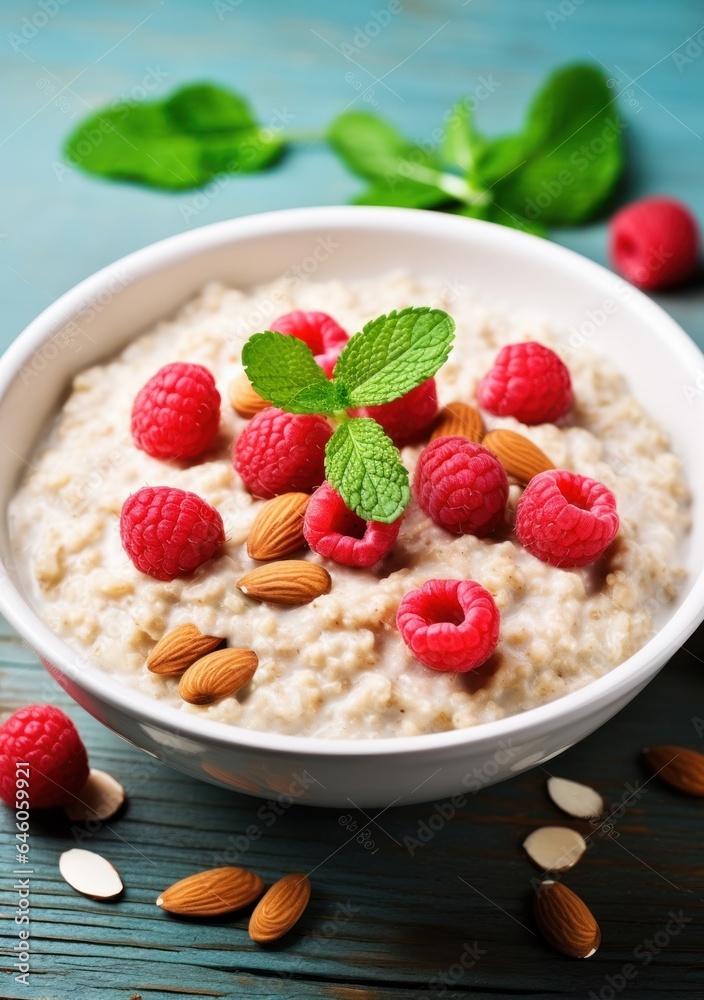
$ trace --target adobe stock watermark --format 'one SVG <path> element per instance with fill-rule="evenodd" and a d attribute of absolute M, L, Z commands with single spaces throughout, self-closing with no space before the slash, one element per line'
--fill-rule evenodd
<path fill-rule="evenodd" d="M 679 47 L 672 54 L 672 60 L 677 70 L 681 73 L 694 62 L 699 59 L 704 51 L 704 26 L 699 31 Z"/>
<path fill-rule="evenodd" d="M 213 0 L 212 7 L 221 22 L 225 21 L 228 15 L 241 6 L 244 0 Z"/>
<path fill-rule="evenodd" d="M 428 989 L 437 992 L 443 992 L 456 987 L 463 979 L 466 972 L 472 970 L 487 953 L 487 950 L 479 946 L 476 940 L 472 942 L 465 942 L 458 960 L 442 971 L 435 974 L 428 982 Z"/>
<path fill-rule="evenodd" d="M 17 32 L 11 32 L 6 35 L 6 39 L 15 52 L 22 51 L 60 12 L 69 2 L 69 0 L 39 0 L 33 14 L 23 17 Z"/>
<path fill-rule="evenodd" d="M 704 399 L 704 369 L 697 367 L 693 372 L 693 381 L 690 383 L 683 383 L 682 390 L 686 401 L 691 404 L 698 402 L 701 403 Z"/>
<path fill-rule="evenodd" d="M 381 32 L 385 28 L 389 26 L 394 16 L 402 12 L 404 8 L 400 0 L 388 0 L 387 5 L 379 10 L 372 10 L 370 18 L 362 25 L 355 26 L 352 42 L 341 42 L 338 47 L 340 52 L 347 58 L 352 58 L 360 55 Z"/>
<path fill-rule="evenodd" d="M 555 31 L 559 25 L 567 21 L 583 4 L 586 0 L 562 0 L 556 8 L 546 8 L 545 13 L 547 21 L 550 26 L 552 31 Z"/>

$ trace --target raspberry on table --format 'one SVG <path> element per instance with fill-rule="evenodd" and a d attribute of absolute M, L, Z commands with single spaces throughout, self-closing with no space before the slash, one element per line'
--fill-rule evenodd
<path fill-rule="evenodd" d="M 522 342 L 505 346 L 499 351 L 492 368 L 480 383 L 478 390 L 479 403 L 484 409 L 498 416 L 512 416 L 523 423 L 531 425 L 556 421 L 567 414 L 571 407 L 573 399 L 570 375 L 566 366 L 554 351 L 536 342 Z"/>
<path fill-rule="evenodd" d="M 188 574 L 213 556 L 225 540 L 222 518 L 217 510 L 196 494 L 168 486 L 156 487 L 145 486 L 130 496 L 123 505 L 120 516 L 120 533 L 123 546 L 129 557 L 138 570 L 158 580 L 169 581 Z"/>
<path fill-rule="evenodd" d="M 333 432 L 329 422 L 319 415 L 292 414 L 274 407 L 268 407 L 254 416 L 235 443 L 233 455 L 235 469 L 254 496 L 265 499 L 289 492 L 310 492 L 322 483 L 324 476 L 325 446 Z"/>
<path fill-rule="evenodd" d="M 321 312 L 309 312 L 297 310 L 278 317 L 268 329 L 287 335 L 292 335 L 303 341 L 311 349 L 316 361 L 325 371 L 329 379 L 338 357 L 349 338 L 347 332 L 328 314 Z"/>
<path fill-rule="evenodd" d="M 419 506 L 437 525 L 456 534 L 470 534 L 480 537 L 487 535 L 499 525 L 503 519 L 509 492 L 509 487 L 506 472 L 497 457 L 485 447 L 460 436 L 447 436 L 434 439 L 421 453 L 415 472 L 412 489 Z"/>
<path fill-rule="evenodd" d="M 364 520 L 348 509 L 339 493 L 326 480 L 313 495 L 306 509 L 303 532 L 306 541 L 312 550 L 343 565 L 361 567 L 370 567 L 380 560 L 392 547 L 399 533 L 401 518 L 390 524 Z"/>
<path fill-rule="evenodd" d="M 553 566 L 567 568 L 586 565 L 598 559 L 613 541 L 619 529 L 619 518 L 613 493 L 603 484 L 592 479 L 563 470 L 549 470 L 534 477 L 526 487 L 518 503 L 516 515 L 516 533 L 521 544 L 535 557 Z"/>
<path fill-rule="evenodd" d="M 438 412 L 438 405 L 435 378 L 430 378 L 403 396 L 388 403 L 360 408 L 356 411 L 356 415 L 375 419 L 398 448 L 418 442 L 430 432 L 430 428 Z"/>
<path fill-rule="evenodd" d="M 221 397 L 211 373 L 203 365 L 177 362 L 162 367 L 142 388 L 135 399 L 132 411 L 132 432 L 136 445 L 152 457 L 164 460 L 192 458 L 207 450 L 213 443 L 218 433 Z"/>
<path fill-rule="evenodd" d="M 613 216 L 609 226 L 609 253 L 614 269 L 630 282 L 645 289 L 665 288 L 682 282 L 692 275 L 699 263 L 700 241 L 697 221 L 687 206 L 675 199 L 666 197 L 650 197 L 641 199 L 623 208 Z"/>
<path fill-rule="evenodd" d="M 20 709 L 10 716 L 0 728 L 0 799 L 13 808 L 49 808 L 70 804 L 88 780 L 89 766 L 85 747 L 71 719 L 61 709 L 45 704 L 33 704 Z M 26 777 L 21 766 L 25 762 L 29 770 L 28 784 L 23 783 Z M 28 793 L 28 799 L 17 793 L 20 788 Z"/>
<path fill-rule="evenodd" d="M 477 582 L 469 580 L 434 579 L 428 581 L 420 588 L 405 595 L 398 609 L 396 622 L 403 640 L 415 657 L 425 665 L 439 671 L 465 672 L 483 664 L 494 652 L 499 638 L 500 614 L 492 595 Z"/>

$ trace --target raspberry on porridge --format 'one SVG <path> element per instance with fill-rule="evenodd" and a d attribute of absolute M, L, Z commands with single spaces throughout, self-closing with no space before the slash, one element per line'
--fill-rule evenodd
<path fill-rule="evenodd" d="M 439 280 L 416 281 L 401 273 L 347 285 L 286 279 L 248 293 L 211 283 L 176 315 L 135 340 L 118 357 L 80 373 L 10 506 L 10 525 L 16 560 L 23 568 L 25 585 L 48 625 L 89 660 L 130 687 L 187 713 L 256 730 L 330 738 L 381 738 L 459 729 L 524 711 L 581 687 L 623 662 L 647 641 L 684 578 L 677 551 L 688 527 L 688 495 L 679 461 L 659 428 L 628 390 L 627 375 L 586 347 L 576 350 L 536 317 L 506 317 Z M 458 331 L 448 361 L 399 400 L 366 407 L 399 443 L 415 493 L 400 519 L 367 521 L 343 507 L 324 460 L 336 415 L 221 406 L 216 437 L 211 404 L 203 436 L 191 422 L 193 457 L 165 460 L 180 415 L 201 412 L 187 399 L 169 398 L 163 435 L 156 449 L 139 446 L 152 429 L 147 419 L 132 436 L 132 408 L 142 389 L 169 366 L 199 367 L 213 375 L 214 391 L 224 396 L 243 373 L 241 351 L 250 334 L 276 328 L 308 343 L 328 375 L 348 336 L 381 315 L 428 301 L 452 314 Z M 186 625 L 233 648 L 253 651 L 259 664 L 248 685 L 209 704 L 194 704 L 178 696 L 178 677 L 147 670 L 147 656 L 169 631 Z M 498 430 L 522 436 L 522 457 L 538 456 L 541 471 L 527 482 L 507 476 L 498 455 L 477 440 Z M 261 535 L 281 504 L 287 513 L 275 539 L 287 561 L 274 563 L 251 558 L 246 544 L 258 516 L 256 555 L 267 549 Z M 277 571 L 302 600 L 277 603 L 248 594 L 242 580 L 258 580 L 263 570 L 268 590 L 277 586 Z M 151 500 L 133 516 L 129 505 L 121 541 L 120 511 L 147 487 Z M 163 519 L 154 483 L 172 496 Z M 290 492 L 298 497 L 296 505 L 269 499 Z M 373 492 L 361 469 L 359 496 Z M 215 397 L 204 376 L 197 391 Z M 335 388 L 321 373 L 323 395 Z M 196 497 L 181 508 L 172 497 Z M 319 587 L 315 573 L 332 582 Z"/>

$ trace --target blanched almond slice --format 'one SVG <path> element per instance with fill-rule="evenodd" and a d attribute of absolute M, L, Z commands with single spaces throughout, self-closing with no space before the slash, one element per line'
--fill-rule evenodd
<path fill-rule="evenodd" d="M 192 664 L 181 677 L 178 688 L 180 697 L 191 704 L 201 705 L 210 704 L 227 696 L 234 694 L 251 681 L 258 666 L 258 658 L 254 652 L 247 649 L 228 648 L 211 653 Z"/>
<path fill-rule="evenodd" d="M 311 893 L 311 886 L 306 874 L 296 873 L 282 878 L 271 887 L 257 905 L 250 918 L 249 929 L 250 938 L 259 943 L 267 943 L 278 939 L 288 932 L 300 918 L 308 905 Z"/>
<path fill-rule="evenodd" d="M 544 826 L 533 831 L 526 839 L 523 844 L 524 849 L 529 857 L 541 870 L 561 872 L 570 869 L 580 860 L 586 850 L 586 843 L 583 838 L 578 832 L 566 827 L 552 826 Z"/>
<path fill-rule="evenodd" d="M 476 443 L 481 442 L 484 432 L 483 420 L 478 410 L 467 404 L 460 402 L 452 402 L 442 409 L 437 419 L 431 435 L 431 440 L 444 436 L 463 436 Z"/>
<path fill-rule="evenodd" d="M 308 603 L 329 590 L 331 585 L 331 576 L 322 566 L 303 560 L 284 560 L 269 563 L 249 572 L 238 581 L 237 586 L 245 595 L 257 600 L 282 605 L 299 605 Z"/>
<path fill-rule="evenodd" d="M 589 958 L 596 952 L 601 942 L 601 934 L 600 929 L 592 913 L 580 898 L 563 884 L 552 881 L 545 881 L 538 887 L 534 900 L 534 915 L 541 934 L 550 945 L 561 953 L 574 958 Z"/>
<path fill-rule="evenodd" d="M 263 399 L 252 386 L 246 374 L 242 374 L 233 380 L 229 388 L 228 394 L 230 403 L 239 416 L 249 419 L 265 408 L 271 406 L 271 403 Z"/>
<path fill-rule="evenodd" d="M 543 452 L 525 436 L 509 430 L 497 429 L 487 433 L 481 443 L 496 455 L 504 467 L 507 474 L 515 479 L 520 483 L 526 484 L 535 476 L 542 472 L 555 468 L 553 464 Z"/>
<path fill-rule="evenodd" d="M 122 892 L 123 884 L 117 871 L 111 863 L 101 856 L 93 852 L 81 849 L 72 849 L 60 855 L 59 866 L 61 874 L 68 884 L 81 894 L 100 900 L 112 899 Z"/>
<path fill-rule="evenodd" d="M 96 821 L 107 822 L 115 816 L 125 802 L 125 791 L 119 782 L 108 773 L 98 769 L 91 768 L 87 782 L 78 794 L 64 810 L 68 818 L 73 821 Z"/>
<path fill-rule="evenodd" d="M 223 642 L 223 638 L 205 635 L 193 624 L 187 623 L 175 627 L 165 634 L 150 653 L 146 664 L 151 672 L 164 675 L 177 675 L 182 673 L 195 661 L 214 649 Z"/>
<path fill-rule="evenodd" d="M 268 501 L 260 510 L 251 527 L 247 543 L 247 551 L 250 558 L 260 561 L 280 558 L 293 553 L 305 545 L 303 531 L 304 515 L 310 499 L 310 494 L 292 492 L 283 494 Z"/>
<path fill-rule="evenodd" d="M 556 806 L 570 816 L 587 819 L 597 818 L 604 813 L 604 801 L 601 795 L 589 786 L 563 778 L 553 776 L 548 779 L 547 786 L 550 797 Z"/>
<path fill-rule="evenodd" d="M 177 882 L 164 891 L 156 900 L 156 905 L 171 913 L 193 917 L 213 917 L 236 911 L 255 901 L 263 893 L 264 885 L 260 877 L 247 869 L 227 866 L 208 870 L 192 875 Z"/>

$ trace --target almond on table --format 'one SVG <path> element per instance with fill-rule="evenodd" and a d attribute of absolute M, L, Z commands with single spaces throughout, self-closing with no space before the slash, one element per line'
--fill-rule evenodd
<path fill-rule="evenodd" d="M 165 890 L 156 900 L 156 905 L 171 913 L 183 916 L 196 918 L 215 917 L 236 911 L 254 902 L 263 893 L 264 885 L 259 875 L 243 868 L 226 866 L 200 872 L 187 877 L 175 883 Z"/>
<path fill-rule="evenodd" d="M 311 895 L 311 886 L 308 877 L 301 873 L 295 873 L 284 877 L 270 887 L 257 905 L 250 919 L 249 926 L 250 937 L 258 943 L 267 943 L 277 940 L 289 931 L 301 917 L 307 906 Z"/>
<path fill-rule="evenodd" d="M 588 958 L 595 954 L 601 942 L 601 934 L 600 929 L 592 913 L 583 901 L 575 893 L 562 883 L 548 880 L 541 883 L 536 891 L 534 899 L 534 914 L 537 925 L 543 937 L 553 948 L 570 957 L 577 958 Z"/>

